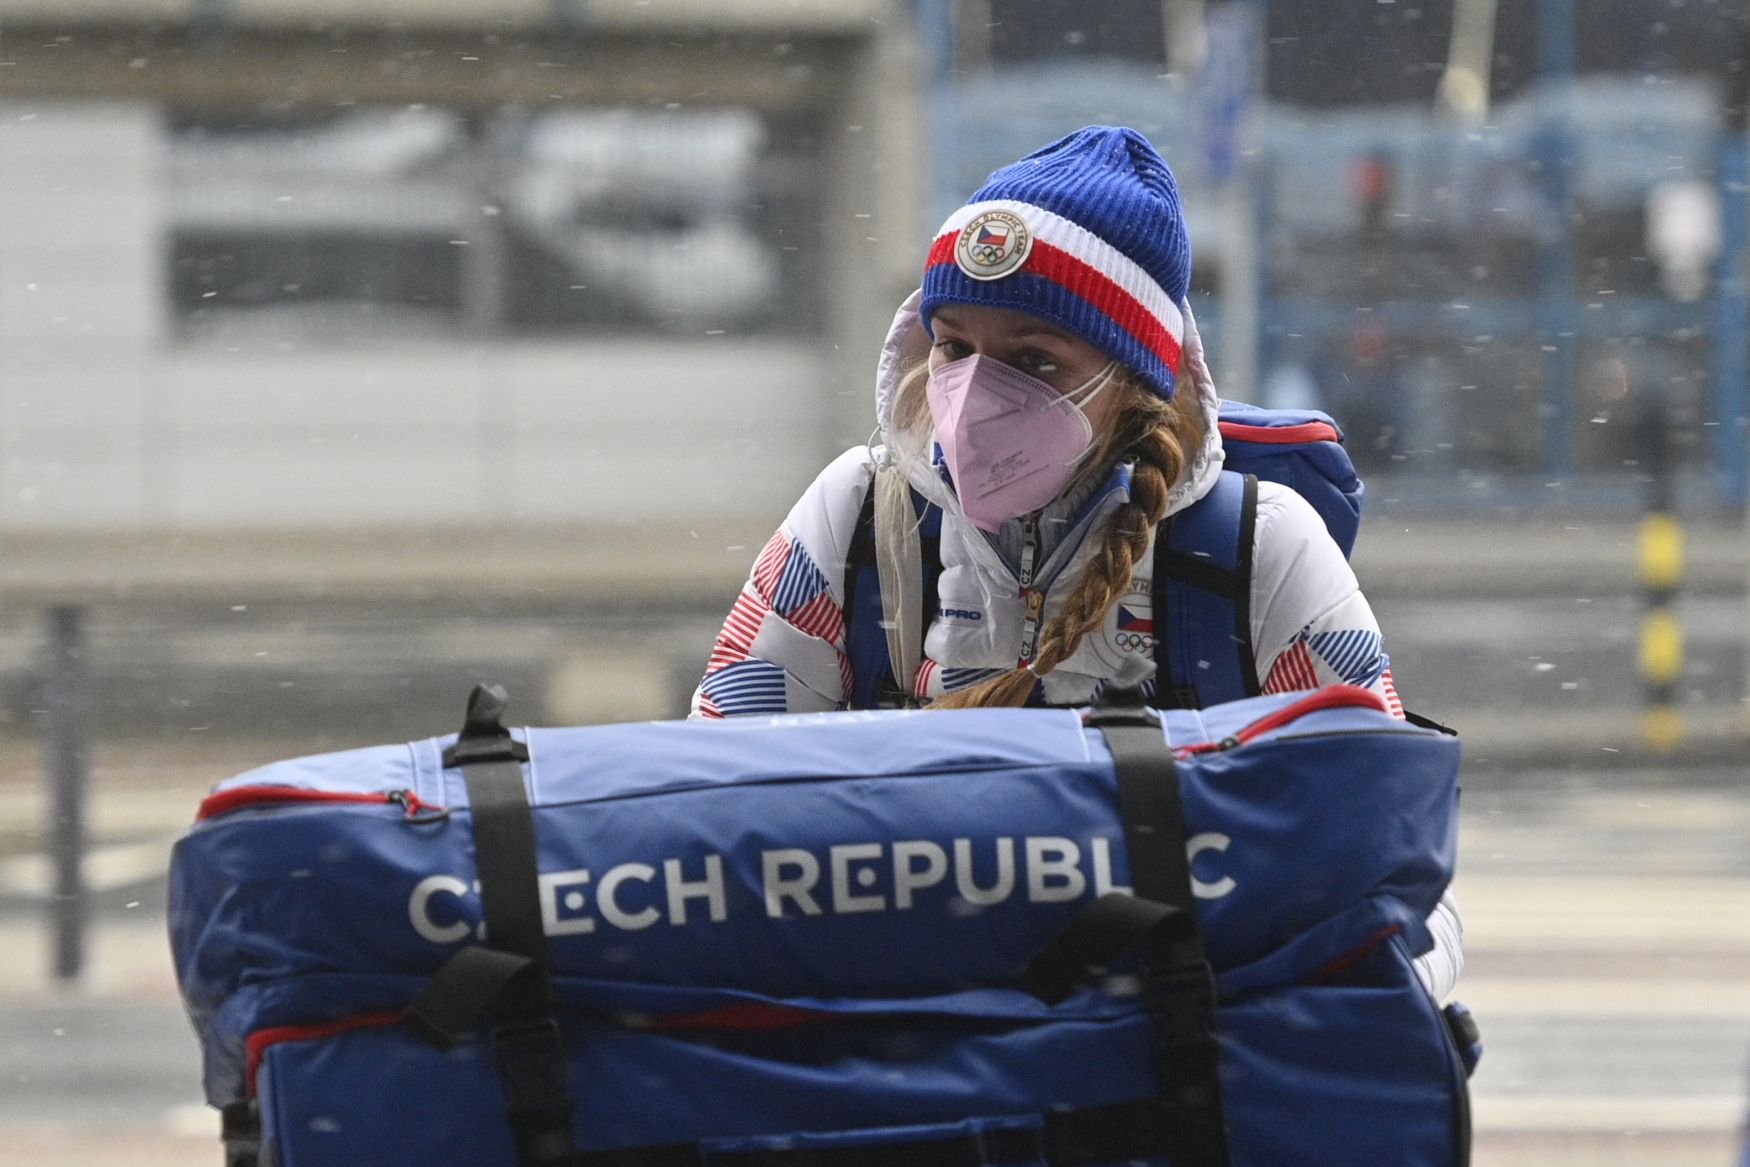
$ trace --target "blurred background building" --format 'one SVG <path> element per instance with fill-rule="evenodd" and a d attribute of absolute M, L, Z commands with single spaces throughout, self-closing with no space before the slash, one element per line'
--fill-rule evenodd
<path fill-rule="evenodd" d="M 385 556 L 402 599 L 550 598 L 611 607 L 655 594 L 722 592 L 816 468 L 870 431 L 872 351 L 915 266 L 924 160 L 914 30 L 903 7 L 860 0 L 824 3 L 210 3 L 8 3 L 0 12 L 0 315 L 0 529 L 15 537 L 13 593 L 52 599 L 74 575 L 92 584 L 85 597 L 250 603 L 350 592 L 381 599 Z M 570 675 L 616 675 L 555 715 L 661 715 L 679 707 L 674 618 L 605 665 L 599 656 Z M 200 634 L 177 630 L 180 647 L 136 645 L 144 673 L 162 679 Z M 531 712 L 541 712 L 552 652 L 515 670 Z M 272 705 L 283 676 L 216 720 L 233 725 Z M 390 654 L 391 664 L 453 650 L 427 641 Z M 571 566 L 599 578 L 580 597 Z M 116 689 L 118 719 L 138 702 Z M 488 549 L 489 531 L 517 545 Z"/>
<path fill-rule="evenodd" d="M 116 937 L 127 914 L 158 911 L 163 850 L 207 781 L 276 756 L 448 731 L 474 679 L 506 682 L 523 720 L 574 722 L 679 715 L 752 556 L 821 464 L 870 434 L 875 353 L 936 226 L 992 169 L 1088 122 L 1135 125 L 1170 158 L 1184 192 L 1196 261 L 1191 299 L 1227 396 L 1332 412 L 1370 484 L 1358 561 L 1409 702 L 1466 730 L 1473 782 L 1470 868 L 1485 1004 L 1507 1011 L 1490 1121 L 1517 1132 L 1526 1162 L 1709 1162 L 1738 1113 L 1750 995 L 1750 852 L 1718 831 L 1745 828 L 1745 533 L 1750 400 L 1745 271 L 1750 13 L 1732 0 L 510 0 L 0 0 L 0 758 L 0 938 L 39 974 L 38 909 L 59 902 L 51 851 L 90 841 L 79 902 Z M 1655 494 L 1690 518 L 1687 645 L 1674 689 L 1696 735 L 1681 768 L 1637 739 L 1635 518 Z M 1534 884 L 1582 920 L 1595 878 L 1650 837 L 1632 880 L 1596 884 L 1623 926 L 1545 943 Z M 1532 967 L 1629 977 L 1622 1001 L 1560 986 L 1517 998 L 1498 986 Z M 1602 1025 L 1653 1001 L 1679 1000 L 1625 1044 L 1692 1052 L 1628 1065 Z M 56 1161 L 0 1110 L 0 1163 Z M 1622 1158 L 1558 1150 L 1586 1132 L 1611 1132 Z M 85 810 L 38 773 L 95 779 Z M 111 985 L 133 957 L 102 947 L 87 965 Z M 101 1091 L 67 1125 L 131 1111 Z M 87 1141 L 68 1161 L 109 1162 Z M 1649 1106 L 1637 1073 L 1662 1076 Z"/>

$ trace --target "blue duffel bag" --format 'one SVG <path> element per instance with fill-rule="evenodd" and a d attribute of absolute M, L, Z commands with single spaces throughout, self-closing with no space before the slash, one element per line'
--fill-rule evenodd
<path fill-rule="evenodd" d="M 1369 691 L 1337 687 L 1162 714 L 1119 699 L 1092 710 L 895 711 L 506 731 L 500 691 L 477 689 L 460 736 L 280 762 L 221 784 L 173 856 L 170 936 L 183 996 L 204 1048 L 206 1097 L 223 1111 L 232 1162 L 290 1167 L 467 1164 L 471 1167 L 861 1167 L 1002 1164 L 1456 1165 L 1469 1159 L 1465 1073 L 1441 1015 L 1411 967 L 1455 862 L 1457 742 L 1393 718 Z"/>

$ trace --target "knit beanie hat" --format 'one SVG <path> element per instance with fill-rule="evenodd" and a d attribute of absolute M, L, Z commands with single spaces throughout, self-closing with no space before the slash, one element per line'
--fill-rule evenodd
<path fill-rule="evenodd" d="M 1166 163 L 1142 135 L 1128 128 L 1089 126 L 999 170 L 942 226 L 928 254 L 919 313 L 927 330 L 938 307 L 958 303 L 1006 307 L 1039 316 L 1091 344 L 1142 376 L 1163 398 L 1172 398 L 1185 331 L 1181 309 L 1188 290 L 1192 259 L 1176 183 Z"/>

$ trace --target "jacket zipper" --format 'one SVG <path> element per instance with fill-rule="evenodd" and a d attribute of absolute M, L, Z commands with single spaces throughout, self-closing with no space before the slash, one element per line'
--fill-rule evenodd
<path fill-rule="evenodd" d="M 1382 697 L 1370 690 L 1351 685 L 1337 684 L 1324 687 L 1247 725 L 1234 733 L 1218 741 L 1204 742 L 1177 748 L 1174 754 L 1181 758 L 1199 754 L 1231 750 L 1313 713 L 1329 709 L 1350 708 L 1368 708 L 1390 713 Z"/>
<path fill-rule="evenodd" d="M 409 821 L 431 821 L 448 816 L 448 808 L 424 801 L 411 789 L 398 789 L 382 792 L 343 792 L 312 790 L 302 788 L 264 785 L 237 787 L 210 795 L 201 802 L 196 817 L 196 822 L 254 807 L 326 803 L 350 803 L 400 806 Z"/>
<path fill-rule="evenodd" d="M 1033 586 L 1038 547 L 1037 540 L 1037 517 L 1029 515 L 1023 522 L 1023 540 L 1018 578 L 1020 588 L 1019 597 L 1025 601 L 1026 609 L 1022 630 L 1020 654 L 1016 667 L 1024 667 L 1031 662 L 1036 652 L 1041 615 L 1044 603 L 1044 594 Z"/>

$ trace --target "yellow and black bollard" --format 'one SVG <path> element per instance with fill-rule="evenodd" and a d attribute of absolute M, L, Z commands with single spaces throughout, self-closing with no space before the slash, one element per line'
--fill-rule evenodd
<path fill-rule="evenodd" d="M 1666 511 L 1646 514 L 1640 525 L 1639 550 L 1640 575 L 1645 597 L 1640 639 L 1639 662 L 1646 702 L 1641 725 L 1643 741 L 1656 749 L 1669 750 L 1680 744 L 1684 733 L 1683 717 L 1677 706 L 1677 687 L 1684 668 L 1684 632 L 1674 607 L 1683 572 L 1683 531 L 1675 515 Z"/>
<path fill-rule="evenodd" d="M 1684 671 L 1684 635 L 1675 607 L 1684 569 L 1684 536 L 1675 510 L 1669 424 L 1662 402 L 1656 394 L 1646 402 L 1643 431 L 1647 444 L 1647 507 L 1640 525 L 1638 545 L 1639 573 L 1644 596 L 1639 651 L 1639 663 L 1645 701 L 1641 722 L 1642 741 L 1655 750 L 1671 750 L 1681 744 L 1686 727 L 1677 703 L 1679 681 Z"/>

